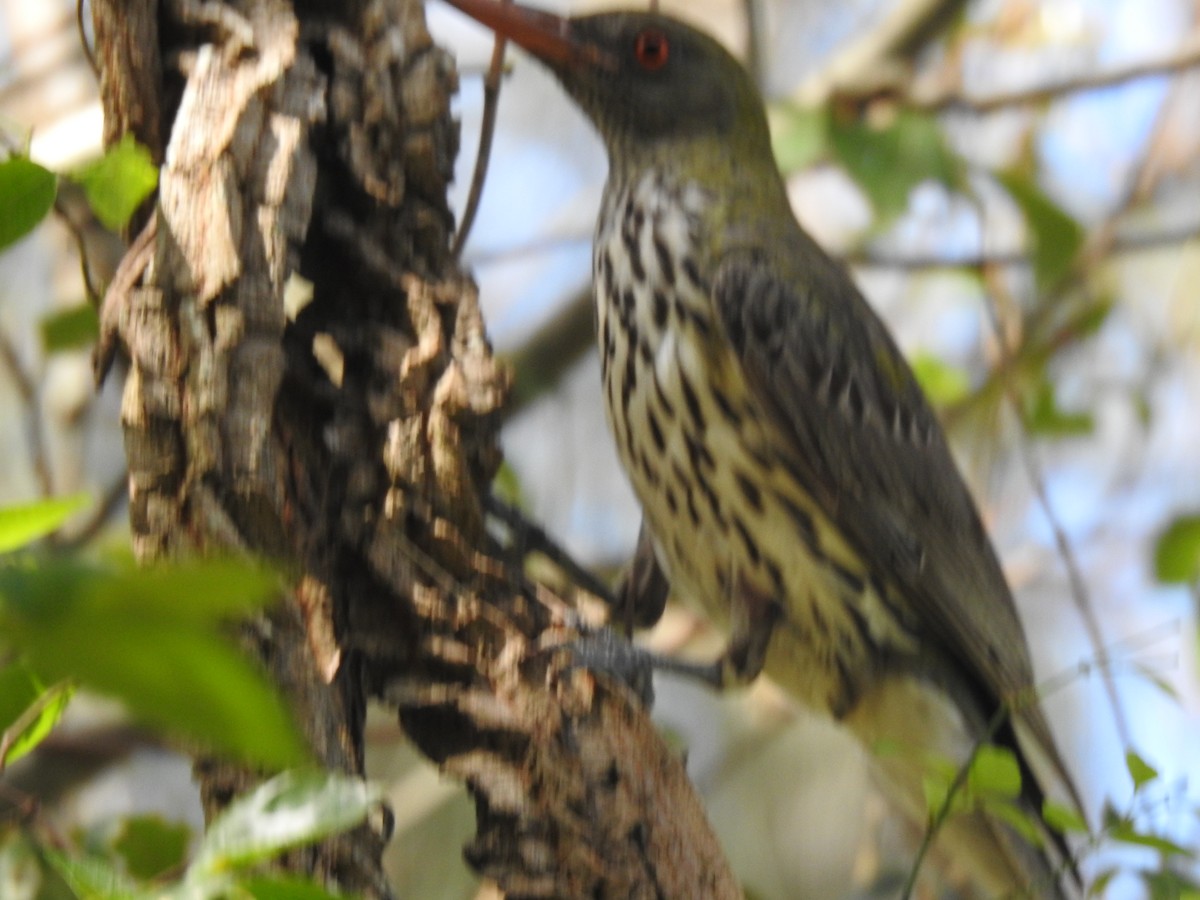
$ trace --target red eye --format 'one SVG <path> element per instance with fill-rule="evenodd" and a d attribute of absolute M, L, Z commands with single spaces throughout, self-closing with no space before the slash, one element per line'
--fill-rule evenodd
<path fill-rule="evenodd" d="M 656 71 L 662 68 L 668 60 L 669 54 L 669 43 L 666 35 L 660 30 L 648 28 L 637 35 L 634 48 L 635 56 L 640 65 L 647 71 Z"/>

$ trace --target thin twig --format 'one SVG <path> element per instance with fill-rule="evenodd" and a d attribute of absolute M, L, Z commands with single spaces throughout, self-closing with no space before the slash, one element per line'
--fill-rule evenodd
<path fill-rule="evenodd" d="M 983 747 L 991 743 L 1009 717 L 1010 711 L 1007 703 L 1002 703 L 993 714 L 984 733 L 974 744 L 966 760 L 957 770 L 940 805 L 930 818 L 900 894 L 901 900 L 911 900 L 921 868 L 932 847 L 934 840 L 952 813 L 954 800 L 965 787 L 972 765 Z"/>
<path fill-rule="evenodd" d="M 539 397 L 553 389 L 558 379 L 594 346 L 593 301 L 589 288 L 572 294 L 550 320 L 533 332 L 523 344 L 505 355 L 513 364 L 518 377 L 514 392 L 502 415 L 507 421 Z M 989 266 L 1028 265 L 1029 257 L 1025 251 L 1017 250 L 965 256 L 892 256 L 869 251 L 856 251 L 841 256 L 842 261 L 854 267 L 907 270 L 948 269 L 982 269 Z M 1110 255 L 1147 251 L 1200 238 L 1199 222 L 1172 229 L 1116 237 L 1108 250 Z M 1052 351 L 1077 338 L 1080 321 L 1092 317 L 1093 309 L 1088 307 L 1058 328 L 1038 349 Z M 945 419 L 948 423 L 959 418 L 982 397 L 990 395 L 997 387 L 997 375 L 993 374 L 980 386 L 946 412 Z M 560 243 L 544 241 L 507 250 L 503 256 L 552 250 Z M 1025 350 L 1023 346 L 1012 362 L 1021 362 Z M 496 258 L 490 255 L 472 260 L 477 263 Z M 581 236 L 570 241 L 587 239 Z"/>
<path fill-rule="evenodd" d="M 1022 462 L 1051 529 L 1058 554 L 1062 558 L 1073 600 L 1096 651 L 1101 652 L 1104 645 L 1102 632 L 1078 562 L 1062 524 L 1051 502 L 1028 436 L 1028 425 L 1024 406 L 1011 382 L 1005 381 L 1005 394 L 1023 429 L 1023 438 L 1019 443 Z M 1155 123 L 1138 159 L 1131 169 L 1121 196 L 1100 227 L 1094 230 L 1092 237 L 1081 250 L 1072 268 L 1071 276 L 1061 288 L 1083 278 L 1096 262 L 1111 252 L 1117 241 L 1116 227 L 1119 220 L 1150 189 L 1147 181 L 1149 165 L 1168 127 L 1170 104 L 1169 99 L 1160 106 Z M 1112 708 L 1118 734 L 1125 748 L 1132 748 L 1132 735 L 1110 668 L 1101 669 L 1103 683 Z M 1007 342 L 1003 338 L 993 307 L 988 306 L 1002 356 L 1008 354 Z M 1200 43 L 1196 43 L 1196 60 L 1200 63 Z M 1045 303 L 1042 308 L 1047 309 L 1054 304 Z"/>
<path fill-rule="evenodd" d="M 470 187 L 460 226 L 453 243 L 451 252 L 454 259 L 458 259 L 474 224 L 487 174 L 496 125 L 500 88 L 502 81 L 504 55 L 507 41 L 501 34 L 497 33 L 494 40 L 492 57 L 483 81 L 484 101 L 478 149 Z"/>
<path fill-rule="evenodd" d="M 49 536 L 48 543 L 59 550 L 76 550 L 86 545 L 98 535 L 127 498 L 128 486 L 128 470 L 123 470 L 118 477 L 113 480 L 105 491 L 99 503 L 85 522 L 67 535 L 61 530 Z"/>
<path fill-rule="evenodd" d="M 76 214 L 71 207 L 71 191 L 66 187 L 71 183 L 59 177 L 59 186 L 53 206 L 57 219 L 67 230 L 76 246 L 80 261 L 81 279 L 83 283 L 87 300 L 94 308 L 98 309 L 103 296 L 103 286 L 98 284 L 93 271 L 92 261 L 87 244 L 86 229 L 89 225 L 102 228 L 89 204 L 83 204 L 88 221 L 81 222 L 76 220 Z"/>
<path fill-rule="evenodd" d="M 936 92 L 924 97 L 919 95 L 909 96 L 905 101 L 908 106 L 930 112 L 959 111 L 977 115 L 982 115 L 1017 106 L 1027 106 L 1049 101 L 1066 94 L 1098 90 L 1146 78 L 1181 72 L 1200 66 L 1200 38 L 1193 37 L 1171 53 L 1161 58 L 1132 64 L 1033 87 L 981 96 L 970 96 L 950 91 Z"/>
<path fill-rule="evenodd" d="M 997 345 L 1000 359 L 997 367 L 1006 400 L 1020 424 L 1020 432 L 1017 439 L 1018 449 L 1023 467 L 1052 533 L 1057 553 L 1061 558 L 1068 577 L 1069 592 L 1086 629 L 1091 646 L 1100 654 L 1104 643 L 1103 634 L 1096 616 L 1087 586 L 1070 541 L 1046 490 L 1044 478 L 1032 447 L 1029 421 L 1025 406 L 1013 381 L 1008 375 L 1012 372 L 1014 357 L 1005 335 L 998 311 L 994 303 L 988 301 L 985 306 Z M 1130 746 L 1130 732 L 1111 672 L 1102 669 L 1102 679 L 1111 704 L 1119 736 L 1125 746 Z M 991 279 L 995 288 L 1001 290 L 997 279 Z"/>
<path fill-rule="evenodd" d="M 742 0 L 742 9 L 747 31 L 745 66 L 761 93 L 765 88 L 765 64 L 763 49 L 763 24 L 760 0 Z"/>
<path fill-rule="evenodd" d="M 72 690 L 70 679 L 64 679 L 43 690 L 0 735 L 0 775 L 5 771 L 9 754 L 14 744 L 43 714 L 52 705 L 63 701 L 63 694 Z"/>
<path fill-rule="evenodd" d="M 538 525 L 530 520 L 516 507 L 500 499 L 493 494 L 486 498 L 486 510 L 514 531 L 514 544 L 519 547 L 523 555 L 533 552 L 541 553 L 566 574 L 575 585 L 603 600 L 612 609 L 616 605 L 610 589 L 598 578 L 579 563 Z"/>
<path fill-rule="evenodd" d="M 988 265 L 1007 266 L 1029 264 L 1032 252 L 1024 248 L 988 251 L 972 254 L 897 254 L 865 248 L 855 248 L 839 254 L 831 251 L 831 255 L 848 265 L 865 268 L 905 270 L 920 270 L 950 268 L 981 268 Z M 1108 249 L 1109 255 L 1141 252 L 1179 244 L 1200 237 L 1200 221 L 1167 228 L 1115 235 Z M 481 266 L 568 249 L 591 240 L 591 234 L 582 232 L 537 239 L 503 248 L 471 254 L 469 261 L 472 266 Z"/>
<path fill-rule="evenodd" d="M 100 69 L 91 47 L 87 39 L 84 18 L 84 0 L 76 0 L 76 23 L 81 46 L 89 65 L 98 80 L 101 75 Z"/>
<path fill-rule="evenodd" d="M 990 266 L 1010 266 L 1031 264 L 1030 251 L 1021 249 L 1006 251 L 990 252 L 967 255 L 891 255 L 875 251 L 853 251 L 841 257 L 847 264 L 858 267 L 903 270 L 922 270 L 944 268 L 963 268 L 980 269 Z M 1108 256 L 1147 251 L 1185 243 L 1200 237 L 1200 221 L 1176 227 L 1147 232 L 1113 236 L 1104 255 Z"/>
<path fill-rule="evenodd" d="M 904 900 L 909 900 L 924 860 L 931 849 L 934 839 L 952 813 L 954 799 L 966 786 L 972 766 L 982 748 L 992 742 L 1006 721 L 1026 706 L 1052 695 L 1074 682 L 1081 676 L 1096 670 L 1110 670 L 1113 663 L 1113 650 L 1125 643 L 1134 649 L 1134 636 L 1112 643 L 1107 649 L 1098 648 L 1095 657 L 1066 668 L 1043 680 L 1032 690 L 1020 697 L 1012 698 L 1001 705 L 992 716 L 984 733 L 975 743 L 966 761 L 958 768 L 941 804 L 931 817 L 900 897 Z M 1136 639 L 1147 645 L 1157 639 L 1162 626 L 1148 630 Z M 1071 859 L 1078 860 L 1078 854 L 1073 854 L 1062 862 L 1073 867 Z"/>
<path fill-rule="evenodd" d="M 9 371 L 26 411 L 27 437 L 33 470 L 43 497 L 53 496 L 53 481 L 44 440 L 40 398 L 37 384 L 24 369 L 15 347 L 7 334 L 0 332 L 0 361 Z"/>

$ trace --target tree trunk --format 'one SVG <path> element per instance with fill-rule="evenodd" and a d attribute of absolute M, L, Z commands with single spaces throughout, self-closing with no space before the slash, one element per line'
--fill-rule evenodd
<path fill-rule="evenodd" d="M 418 0 L 362 0 L 342 3 L 92 0 L 107 143 L 132 132 L 161 164 L 159 189 L 105 298 L 97 362 L 101 376 L 117 357 L 126 373 L 122 408 L 135 550 L 145 561 L 187 553 L 241 552 L 269 560 L 284 573 L 291 590 L 269 618 L 246 625 L 251 644 L 292 700 L 319 759 L 332 770 L 362 773 L 365 701 L 376 696 L 396 709 L 409 736 L 447 772 L 462 779 L 477 801 L 478 832 L 466 852 L 470 863 L 514 897 L 736 896 L 738 892 L 676 756 L 665 748 L 636 699 L 623 685 L 577 666 L 563 645 L 575 637 L 567 605 L 522 573 L 521 560 L 487 533 L 484 500 L 500 459 L 495 433 L 510 377 L 492 357 L 474 289 L 448 252 L 454 221 L 444 199 L 459 136 L 448 106 L 457 81 L 452 59 L 430 40 Z M 388 895 L 379 860 L 386 834 L 364 828 L 289 859 L 289 865 L 323 874 L 329 885 L 375 897 Z M 196 767 L 209 817 L 258 775 L 205 760 Z"/>

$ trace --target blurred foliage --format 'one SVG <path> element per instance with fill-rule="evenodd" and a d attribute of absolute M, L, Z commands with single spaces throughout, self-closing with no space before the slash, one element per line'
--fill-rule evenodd
<path fill-rule="evenodd" d="M 881 229 L 889 225 L 908 209 L 910 194 L 916 187 L 928 181 L 934 181 L 952 189 L 962 188 L 964 165 L 948 148 L 941 128 L 935 117 L 918 111 L 892 107 L 879 116 L 844 115 L 835 105 L 830 111 L 828 123 L 829 148 L 833 156 L 868 197 L 876 214 L 876 227 Z"/>
<path fill-rule="evenodd" d="M 1156 541 L 1154 564 L 1156 578 L 1167 583 L 1200 583 L 1200 515 L 1180 516 L 1170 522 Z"/>
<path fill-rule="evenodd" d="M 87 302 L 72 307 L 51 313 L 44 318 L 40 324 L 43 347 L 48 353 L 89 347 L 99 335 L 99 320 L 95 309 Z"/>
<path fill-rule="evenodd" d="M 138 207 L 157 187 L 158 170 L 152 161 L 149 151 L 137 142 L 132 135 L 126 134 L 99 159 L 75 169 L 67 176 L 83 187 L 92 210 L 103 225 L 113 231 L 118 231 L 124 227 Z"/>
<path fill-rule="evenodd" d="M 1094 428 L 1093 416 L 1086 412 L 1070 412 L 1063 410 L 1059 404 L 1054 383 L 1047 378 L 1041 381 L 1035 389 L 1032 395 L 1026 397 L 1025 426 L 1030 434 L 1048 437 L 1063 438 L 1088 435 Z"/>
<path fill-rule="evenodd" d="M 11 652 L 49 684 L 71 679 L 97 691 L 119 698 L 139 721 L 223 754 L 275 768 L 303 763 L 308 756 L 286 706 L 260 672 L 230 640 L 227 626 L 273 598 L 278 591 L 275 577 L 242 563 L 214 562 L 138 570 L 127 564 L 97 564 L 57 558 L 50 560 L 20 560 L 0 568 L 0 634 Z"/>
<path fill-rule="evenodd" d="M 91 500 L 85 493 L 67 497 L 55 498 L 19 505 L 0 507 L 0 553 L 6 553 L 24 546 L 57 530 L 70 516 L 86 507 Z"/>
<path fill-rule="evenodd" d="M 1150 851 L 1158 865 L 1105 868 L 1093 877 L 1087 887 L 1088 897 L 1103 897 L 1111 881 L 1120 874 L 1134 874 L 1141 881 L 1149 900 L 1200 900 L 1200 882 L 1194 878 L 1194 866 L 1200 856 L 1195 848 L 1188 848 L 1163 835 L 1158 825 L 1163 807 L 1174 807 L 1200 827 L 1200 813 L 1182 792 L 1161 784 L 1159 772 L 1136 751 L 1126 752 L 1126 768 L 1133 785 L 1132 797 L 1122 812 L 1106 804 L 1099 828 L 1093 831 L 1077 809 L 1047 799 L 1040 814 L 1043 821 L 1069 837 L 1080 867 L 1103 850 L 1121 847 Z M 946 822 L 954 816 L 980 810 L 1003 821 L 1038 846 L 1045 840 L 1040 822 L 1020 804 L 1022 777 L 1015 755 L 1007 748 L 985 744 L 979 746 L 965 771 L 947 759 L 932 758 L 924 759 L 924 784 L 928 822 L 925 846 L 931 845 Z M 917 870 L 924 860 L 924 848 L 908 881 L 910 889 L 916 882 Z M 880 747 L 883 754 L 905 753 L 905 747 Z"/>
<path fill-rule="evenodd" d="M 951 405 L 964 399 L 969 394 L 970 382 L 968 373 L 961 368 L 952 365 L 930 353 L 919 353 L 910 360 L 914 374 L 922 389 L 935 406 L 942 407 Z"/>
<path fill-rule="evenodd" d="M 65 712 L 74 690 L 73 684 L 68 680 L 62 680 L 48 687 L 24 664 L 19 663 L 0 668 L 0 724 L 4 725 L 3 737 L 0 741 L 0 769 L 14 762 L 34 749 L 46 738 Z"/>
<path fill-rule="evenodd" d="M 842 167 L 867 196 L 877 217 L 876 228 L 883 229 L 907 210 L 912 190 L 931 179 L 953 189 L 964 188 L 965 167 L 959 157 L 950 150 L 936 117 L 920 111 L 882 104 L 874 107 L 874 114 L 863 114 L 865 109 L 835 102 L 823 107 L 807 107 L 790 104 L 776 105 L 771 111 L 773 148 L 780 168 L 786 172 L 802 170 L 827 157 Z"/>
<path fill-rule="evenodd" d="M 188 827 L 147 816 L 131 817 L 118 823 L 113 840 L 84 847 L 72 842 L 68 847 L 53 846 L 28 829 L 0 829 L 0 897 L 27 897 L 33 900 L 152 900 L 324 900 L 335 896 L 311 878 L 271 873 L 263 867 L 288 849 L 311 843 L 360 824 L 380 801 L 378 790 L 358 779 L 317 772 L 285 772 L 266 782 L 231 805 L 212 822 L 190 863 L 185 853 L 190 834 Z"/>
<path fill-rule="evenodd" d="M 169 822 L 156 815 L 135 815 L 122 820 L 111 841 L 111 847 L 131 877 L 143 881 L 150 881 L 167 877 L 170 873 L 182 869 L 186 862 L 191 830 L 186 824 Z"/>
<path fill-rule="evenodd" d="M 82 166 L 67 175 L 83 188 L 93 212 L 103 225 L 113 231 L 122 230 L 139 205 L 147 199 L 157 186 L 157 169 L 152 163 L 149 151 L 127 134 L 98 159 Z M 30 233 L 52 209 L 57 193 L 57 174 L 21 155 L 13 155 L 0 162 L 0 207 L 6 211 L 0 218 L 0 250 Z"/>
<path fill-rule="evenodd" d="M 30 754 L 53 733 L 78 686 L 118 697 L 139 720 L 179 741 L 276 768 L 301 764 L 308 758 L 281 700 L 229 639 L 228 621 L 258 608 L 275 593 L 275 580 L 261 571 L 225 562 L 138 573 L 125 562 L 53 556 L 33 545 L 87 505 L 86 497 L 78 496 L 0 508 L 0 573 L 0 769 Z M 839 167 L 860 188 L 874 215 L 868 235 L 876 235 L 905 216 L 916 188 L 931 181 L 973 202 L 977 177 L 1001 188 L 1021 214 L 1034 296 L 1022 300 L 1013 357 L 977 381 L 970 370 L 926 352 L 913 360 L 917 377 L 933 401 L 951 414 L 996 407 L 1008 391 L 1017 395 L 1027 432 L 1047 441 L 1089 435 L 1095 427 L 1091 410 L 1063 408 L 1054 366 L 1064 353 L 1099 333 L 1115 304 L 1090 267 L 1080 266 L 1086 229 L 1050 196 L 1030 155 L 1001 171 L 972 171 L 947 140 L 941 115 L 905 105 L 900 99 L 837 99 L 817 108 L 783 104 L 770 110 L 779 165 L 790 173 L 822 162 Z M 360 823 L 378 796 L 362 783 L 321 774 L 289 772 L 233 805 L 212 825 L 189 864 L 187 850 L 192 837 L 186 826 L 143 815 L 121 821 L 102 842 L 48 833 L 35 817 L 0 821 L 0 898 L 146 897 L 326 898 L 329 893 L 312 882 L 264 874 L 262 863 L 291 847 Z M 1164 836 L 1157 826 L 1167 805 L 1196 825 L 1196 811 L 1179 789 L 1165 784 L 1152 764 L 1132 751 L 1125 758 L 1133 793 L 1121 810 L 1109 805 L 1094 833 L 1075 809 L 1047 802 L 1044 819 L 1082 842 L 1084 857 L 1116 844 L 1136 849 L 1146 862 L 1101 869 L 1088 885 L 1088 896 L 1102 897 L 1116 877 L 1134 872 L 1152 900 L 1200 900 L 1194 878 L 1196 851 Z M 983 807 L 1026 833 L 1037 829 L 1016 804 L 1021 778 L 1014 758 L 1004 749 L 984 745 L 964 772 L 944 760 L 927 760 L 926 797 L 932 820 Z M 82 186 L 99 221 L 119 231 L 156 187 L 157 173 L 147 151 L 125 138 L 98 160 L 61 175 Z M 23 238 L 54 208 L 58 175 L 18 154 L 0 162 L 0 250 Z M 1162 583 L 1200 585 L 1200 515 L 1190 513 L 1165 522 L 1153 546 L 1153 572 Z M 89 305 L 52 312 L 41 321 L 41 341 L 47 353 L 84 347 L 97 335 L 96 313 Z M 516 474 L 505 467 L 498 491 L 516 504 L 523 504 Z M 1142 397 L 1143 423 L 1150 421 L 1149 404 Z"/>
<path fill-rule="evenodd" d="M 0 218 L 0 250 L 25 236 L 45 217 L 53 205 L 56 194 L 56 179 L 53 173 L 24 157 L 15 156 L 0 162 L 0 208 L 6 212 Z"/>
<path fill-rule="evenodd" d="M 285 772 L 264 784 L 248 795 L 237 799 L 208 828 L 200 849 L 191 866 L 194 877 L 218 877 L 225 872 L 246 868 L 273 857 L 290 848 L 353 827 L 361 822 L 381 797 L 377 790 L 359 779 L 314 772 Z"/>
<path fill-rule="evenodd" d="M 1157 770 L 1139 754 L 1131 750 L 1126 753 L 1126 768 L 1134 787 L 1130 800 L 1121 811 L 1107 802 L 1104 808 L 1100 828 L 1092 837 L 1086 849 L 1093 852 L 1106 842 L 1140 851 L 1157 865 L 1137 867 L 1134 871 L 1141 881 L 1150 900 L 1200 900 L 1200 883 L 1194 875 L 1198 854 L 1196 847 L 1185 847 L 1164 836 L 1155 828 L 1154 823 L 1162 820 L 1164 810 L 1180 810 L 1194 818 L 1199 814 L 1179 788 L 1163 784 Z M 1090 897 L 1103 897 L 1109 885 L 1123 871 L 1114 865 L 1104 869 L 1093 878 L 1086 894 Z"/>
<path fill-rule="evenodd" d="M 802 106 L 791 104 L 776 104 L 769 107 L 773 151 L 780 169 L 785 172 L 794 172 L 809 168 L 827 155 L 829 140 L 828 128 L 829 116 L 825 107 Z"/>
<path fill-rule="evenodd" d="M 286 704 L 262 671 L 238 648 L 231 626 L 279 594 L 278 578 L 256 567 L 228 560 L 138 569 L 127 559 L 52 554 L 37 545 L 92 503 L 85 494 L 0 506 L 0 771 L 36 750 L 64 716 L 77 686 L 118 699 L 136 720 L 182 744 L 269 770 L 308 764 L 311 757 Z M 189 864 L 190 828 L 152 816 L 134 816 L 112 823 L 107 837 L 56 834 L 37 817 L 0 818 L 0 897 L 45 900 L 84 898 L 241 898 L 319 900 L 332 896 L 314 880 L 266 873 L 262 866 L 285 851 L 360 824 L 379 799 L 378 790 L 360 780 L 325 773 L 288 770 L 232 804 L 211 824 Z M 108 229 L 119 230 L 156 187 L 158 173 L 145 149 L 126 137 L 99 159 L 66 175 L 82 186 L 95 215 Z M 0 248 L 26 236 L 53 209 L 58 176 L 22 156 L 0 161 Z M 95 309 L 83 305 L 50 314 L 41 321 L 42 346 L 49 353 L 88 345 L 98 332 Z"/>
<path fill-rule="evenodd" d="M 228 626 L 278 594 L 276 577 L 243 563 L 219 561 L 137 570 L 127 561 L 91 562 L 39 552 L 34 543 L 57 528 L 82 505 L 78 497 L 0 509 L 0 541 L 11 551 L 0 560 L 0 769 L 36 749 L 52 732 L 66 708 L 76 684 L 118 698 L 136 719 L 205 751 L 274 769 L 306 763 L 310 757 L 286 706 L 264 674 L 239 651 Z M 286 771 L 230 805 L 210 826 L 191 862 L 187 863 L 188 827 L 150 816 L 133 816 L 119 823 L 109 841 L 63 841 L 40 832 L 37 823 L 0 820 L 0 897 L 177 898 L 324 898 L 330 895 L 315 882 L 264 875 L 259 866 L 291 848 L 358 825 L 379 800 L 379 791 L 360 780 L 321 772 Z"/>
<path fill-rule="evenodd" d="M 1083 242 L 1084 229 L 1058 205 L 1038 186 L 1030 173 L 1020 170 L 998 173 L 999 180 L 1020 208 L 1031 235 L 1031 255 L 1036 284 L 1039 290 L 1045 291 L 1054 288 L 1068 273 Z"/>

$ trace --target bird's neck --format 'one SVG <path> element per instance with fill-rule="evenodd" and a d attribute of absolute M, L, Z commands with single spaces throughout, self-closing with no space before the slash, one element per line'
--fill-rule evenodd
<path fill-rule="evenodd" d="M 789 230 L 796 225 L 783 181 L 769 147 L 754 145 L 749 147 L 715 141 L 708 143 L 691 141 L 609 149 L 610 168 L 600 220 L 623 213 L 619 206 L 636 201 L 647 215 L 674 207 L 693 223 L 692 231 L 703 236 L 709 246 L 695 248 L 703 257 L 707 251 L 718 256 L 732 245 L 759 243 L 761 239 Z"/>

